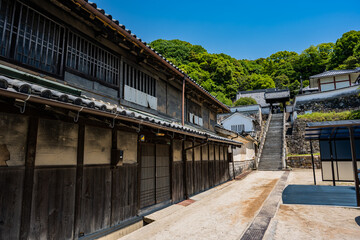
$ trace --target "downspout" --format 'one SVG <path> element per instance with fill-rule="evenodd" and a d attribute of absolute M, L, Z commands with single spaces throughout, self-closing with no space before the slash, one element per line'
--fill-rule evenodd
<path fill-rule="evenodd" d="M 184 127 L 185 111 L 185 77 L 183 78 L 182 91 L 182 124 Z"/>
<path fill-rule="evenodd" d="M 234 160 L 234 156 L 233 149 L 231 149 L 232 151 L 232 159 L 233 173 L 233 178 L 234 180 L 236 176 L 235 173 L 235 169 Z M 234 137 L 230 139 L 232 140 L 236 138 L 239 137 L 239 134 L 236 132 L 237 135 Z M 241 145 L 240 147 L 242 147 Z"/>

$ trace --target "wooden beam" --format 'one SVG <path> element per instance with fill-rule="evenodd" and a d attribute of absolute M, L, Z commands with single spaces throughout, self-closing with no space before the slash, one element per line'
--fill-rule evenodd
<path fill-rule="evenodd" d="M 352 127 L 349 127 L 350 141 L 351 148 L 351 152 L 353 168 L 354 176 L 355 190 L 356 194 L 357 206 L 360 207 L 360 199 L 359 180 L 359 176 L 357 163 L 356 154 L 356 149 L 355 142 L 354 131 Z"/>
<path fill-rule="evenodd" d="M 173 138 L 171 138 L 170 141 L 169 158 L 170 163 L 169 161 L 169 167 L 170 169 L 169 168 L 170 180 L 170 198 L 172 199 L 173 194 L 172 196 L 173 190 L 172 188 L 173 184 Z"/>
<path fill-rule="evenodd" d="M 349 78 L 349 86 L 351 86 L 352 85 L 351 80 L 351 76 L 352 75 L 348 74 Z"/>
<path fill-rule="evenodd" d="M 78 135 L 77 156 L 76 178 L 75 203 L 74 224 L 74 233 L 73 238 L 77 238 L 83 234 L 80 233 L 81 229 L 81 214 L 82 216 L 81 209 L 82 190 L 83 176 L 84 154 L 85 129 L 85 127 L 84 123 L 80 122 L 78 126 Z"/>
<path fill-rule="evenodd" d="M 184 127 L 185 115 L 185 78 L 183 79 L 182 92 L 182 124 Z"/>
<path fill-rule="evenodd" d="M 186 157 L 186 151 L 184 150 L 185 148 L 185 139 L 183 139 L 182 142 L 182 155 L 183 171 L 183 181 L 184 187 L 183 185 L 184 189 L 184 198 L 187 199 L 188 199 L 188 192 L 187 187 L 186 174 L 187 170 Z"/>
<path fill-rule="evenodd" d="M 141 150 L 140 133 L 138 134 L 137 149 L 137 210 L 138 214 L 140 211 L 140 207 L 141 185 L 141 170 L 142 166 L 141 161 Z"/>
<path fill-rule="evenodd" d="M 23 188 L 23 190 L 21 216 L 20 235 L 20 239 L 28 239 L 30 231 L 31 212 L 32 202 L 32 198 L 34 179 L 34 170 L 36 154 L 37 136 L 39 119 L 36 117 L 30 117 L 29 122 L 27 140 L 27 144 L 25 160 L 25 174 Z"/>
<path fill-rule="evenodd" d="M 207 180 L 209 185 L 209 189 L 211 187 L 210 184 L 210 180 L 209 182 L 210 178 L 210 169 L 209 171 L 210 167 L 210 144 L 207 144 L 208 152 L 208 175 Z"/>
<path fill-rule="evenodd" d="M 195 144 L 194 141 L 196 140 L 194 139 L 193 138 L 192 145 L 193 149 L 192 150 L 192 185 L 193 189 L 192 194 L 195 194 L 196 189 L 195 186 L 195 146 L 194 148 Z"/>

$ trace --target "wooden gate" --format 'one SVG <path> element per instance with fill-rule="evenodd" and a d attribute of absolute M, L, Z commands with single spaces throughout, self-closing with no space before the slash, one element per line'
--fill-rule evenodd
<path fill-rule="evenodd" d="M 145 143 L 141 145 L 141 170 L 140 203 L 140 207 L 142 208 L 156 204 L 170 199 L 170 170 L 169 145 L 163 144 L 159 144 Z"/>

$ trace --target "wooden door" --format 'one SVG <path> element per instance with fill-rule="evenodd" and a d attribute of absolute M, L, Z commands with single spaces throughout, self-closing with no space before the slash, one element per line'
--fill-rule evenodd
<path fill-rule="evenodd" d="M 170 191 L 170 168 L 169 145 L 163 144 L 158 144 L 144 143 L 141 147 L 141 170 L 140 203 L 140 207 L 142 208 L 166 201 L 166 200 L 170 200 L 171 196 Z"/>

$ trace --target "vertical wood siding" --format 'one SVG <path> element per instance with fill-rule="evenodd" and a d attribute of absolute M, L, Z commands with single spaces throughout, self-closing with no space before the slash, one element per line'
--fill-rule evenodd
<path fill-rule="evenodd" d="M 23 188 L 24 174 L 24 169 L 18 168 L 0 168 L 0 223 L 0 239 L 19 239 L 20 226 L 21 220 L 21 209 Z"/>

